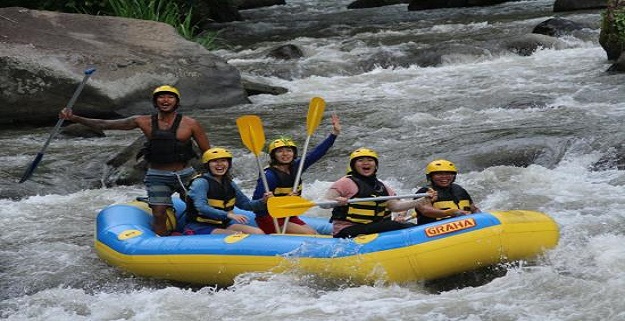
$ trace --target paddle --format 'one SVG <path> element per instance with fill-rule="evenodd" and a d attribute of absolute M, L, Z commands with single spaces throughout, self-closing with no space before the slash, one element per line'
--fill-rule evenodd
<path fill-rule="evenodd" d="M 296 193 L 298 188 L 306 157 L 307 151 L 311 137 L 316 129 L 319 125 L 323 116 L 325 108 L 325 102 L 322 98 L 318 97 L 313 97 L 310 102 L 307 117 L 307 135 L 303 149 L 301 158 L 296 175 L 292 191 Z M 287 215 L 283 227 L 282 234 L 286 234 L 287 225 L 289 218 Z"/>
<path fill-rule="evenodd" d="M 269 193 L 269 189 L 267 181 L 260 158 L 260 154 L 265 144 L 265 137 L 262 122 L 259 116 L 253 115 L 245 115 L 240 117 L 236 120 L 237 126 L 243 143 L 256 157 L 258 168 L 265 191 Z M 277 219 L 273 218 L 276 233 L 280 231 L 278 224 Z"/>
<path fill-rule="evenodd" d="M 319 97 L 315 97 L 310 100 L 309 107 L 307 117 L 307 135 L 303 149 L 301 160 L 297 171 L 293 188 L 293 193 L 297 192 L 297 188 L 302 174 L 305 160 L 310 139 L 316 129 L 319 125 L 323 116 L 325 108 L 325 101 Z"/>
<path fill-rule="evenodd" d="M 35 158 L 23 174 L 19 182 L 22 183 L 29 179 L 32 175 L 35 170 L 42 159 L 45 151 L 53 138 L 59 131 L 64 119 L 59 119 L 41 150 L 38 153 Z M 90 76 L 95 72 L 95 68 L 91 68 L 84 71 L 84 76 L 81 82 L 73 94 L 73 95 L 65 108 L 71 109 L 75 103 L 78 97 Z"/>
<path fill-rule="evenodd" d="M 287 217 L 301 214 L 308 210 L 309 208 L 314 206 L 329 207 L 333 207 L 338 206 L 338 202 L 334 201 L 318 202 L 313 202 L 299 196 L 282 196 L 280 197 L 275 197 L 269 198 L 267 204 L 270 215 L 275 218 Z M 412 194 L 361 198 L 348 199 L 347 203 L 355 203 L 375 201 L 380 201 L 405 198 L 419 198 L 428 196 L 428 193 L 420 193 L 416 194 Z"/>

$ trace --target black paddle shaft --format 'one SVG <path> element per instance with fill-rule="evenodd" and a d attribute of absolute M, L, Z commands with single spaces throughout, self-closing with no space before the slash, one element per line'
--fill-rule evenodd
<path fill-rule="evenodd" d="M 23 183 L 31 177 L 38 165 L 41 161 L 43 157 L 44 153 L 51 141 L 58 132 L 64 120 L 60 118 L 53 129 L 44 145 L 37 155 L 33 161 L 25 171 L 20 179 L 19 183 Z M 83 79 L 75 91 L 73 95 L 65 108 L 71 109 L 75 103 L 86 83 L 95 70 L 93 67 L 89 69 L 85 70 Z"/>

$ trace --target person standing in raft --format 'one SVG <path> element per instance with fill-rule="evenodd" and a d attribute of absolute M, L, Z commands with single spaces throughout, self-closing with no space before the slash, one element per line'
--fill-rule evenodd
<path fill-rule="evenodd" d="M 349 168 L 347 175 L 334 182 L 326 193 L 325 198 L 339 203 L 339 206 L 333 208 L 331 219 L 333 226 L 333 237 L 338 238 L 351 238 L 359 235 L 384 232 L 408 228 L 417 225 L 407 222 L 405 217 L 399 216 L 393 219 L 392 212 L 399 212 L 414 208 L 420 208 L 424 205 L 430 204 L 431 200 L 437 196 L 435 191 L 427 191 L 429 196 L 414 200 L 403 201 L 395 199 L 383 201 L 375 201 L 352 203 L 348 203 L 348 199 L 388 196 L 396 195 L 393 189 L 381 181 L 377 179 L 376 175 L 379 164 L 379 159 L 376 152 L 367 148 L 358 148 L 350 154 Z"/>
<path fill-rule="evenodd" d="M 426 167 L 425 174 L 430 188 L 436 190 L 438 197 L 434 202 L 415 209 L 417 216 L 417 224 L 421 225 L 437 221 L 443 219 L 480 212 L 480 209 L 476 206 L 468 192 L 464 188 L 459 185 L 454 183 L 458 171 L 454 163 L 444 159 L 440 159 L 430 162 Z M 427 187 L 423 187 L 416 192 L 421 193 L 429 189 Z"/>
<path fill-rule="evenodd" d="M 186 213 L 187 224 L 184 229 L 184 234 L 233 234 L 242 232 L 248 234 L 265 234 L 261 229 L 247 225 L 248 217 L 244 215 L 233 213 L 234 206 L 246 210 L 266 210 L 266 202 L 271 193 L 266 193 L 262 199 L 252 201 L 244 194 L 233 180 L 230 172 L 233 157 L 231 152 L 223 148 L 216 147 L 208 150 L 202 155 L 202 162 L 206 168 L 204 173 L 192 179 L 188 192 L 186 202 L 187 206 Z"/>
<path fill-rule="evenodd" d="M 271 141 L 268 147 L 268 153 L 270 157 L 270 161 L 269 166 L 264 169 L 269 189 L 275 197 L 290 195 L 300 195 L 302 188 L 302 181 L 298 182 L 297 192 L 293 194 L 293 188 L 299 165 L 301 158 L 298 158 L 297 151 L 297 147 L 293 140 L 286 138 L 279 138 Z M 336 114 L 332 114 L 332 130 L 328 137 L 306 155 L 303 167 L 303 172 L 314 163 L 321 159 L 333 145 L 341 130 L 340 119 Z M 287 224 L 286 233 L 293 234 L 317 234 L 316 230 L 308 225 L 297 216 L 291 216 Z M 281 232 L 275 230 L 273 219 L 265 209 L 261 211 L 255 211 L 257 225 L 267 234 Z M 253 199 L 259 199 L 263 197 L 265 190 L 260 177 L 253 195 Z M 278 218 L 278 224 L 281 228 L 284 224 L 285 218 Z"/>
<path fill-rule="evenodd" d="M 86 118 L 74 115 L 71 109 L 65 108 L 59 114 L 60 118 L 98 129 L 129 130 L 139 128 L 148 140 L 142 152 L 148 164 L 148 169 L 144 180 L 148 195 L 148 202 L 153 214 L 153 229 L 156 234 L 162 236 L 167 236 L 175 226 L 175 215 L 168 215 L 168 208 L 173 208 L 172 196 L 176 191 L 182 196 L 185 192 L 185 185 L 196 171 L 187 163 L 193 158 L 197 157 L 192 144 L 192 138 L 203 153 L 210 148 L 209 139 L 199 122 L 193 118 L 181 114 L 176 111 L 180 105 L 180 92 L 174 86 L 164 85 L 156 88 L 152 93 L 152 103 L 156 110 L 156 114 L 148 115 L 137 115 L 122 119 L 110 120 Z"/>

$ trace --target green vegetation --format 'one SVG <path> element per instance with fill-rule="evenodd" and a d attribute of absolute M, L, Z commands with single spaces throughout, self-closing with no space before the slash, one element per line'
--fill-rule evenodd
<path fill-rule="evenodd" d="M 623 51 L 625 51 L 625 0 L 608 0 L 607 9 L 602 16 L 603 17 L 600 35 L 599 36 L 599 42 L 606 51 L 609 59 L 613 60 L 618 58 Z"/>
<path fill-rule="evenodd" d="M 31 9 L 66 12 L 71 13 L 80 13 L 96 15 L 103 15 L 123 17 L 155 21 L 166 23 L 174 27 L 181 36 L 191 41 L 197 42 L 209 50 L 217 49 L 216 42 L 218 32 L 203 32 L 199 31 L 198 22 L 192 22 L 192 7 L 186 7 L 193 1 L 183 0 L 98 0 L 31 0 L 26 4 L 20 0 L 5 0 L 1 7 L 19 6 Z"/>
<path fill-rule="evenodd" d="M 206 34 L 198 34 L 198 29 L 197 24 L 192 24 L 192 7 L 185 11 L 176 1 L 160 0 L 107 0 L 111 9 L 112 15 L 122 17 L 156 21 L 163 22 L 173 26 L 178 32 L 182 36 L 189 40 L 194 41 L 199 43 L 209 50 L 215 49 L 214 42 L 217 32 Z"/>
<path fill-rule="evenodd" d="M 180 11 L 178 5 L 174 2 L 163 0 L 132 0 L 128 1 L 120 0 L 109 0 L 108 2 L 111 8 L 112 12 L 115 16 L 133 18 L 145 20 L 160 21 L 175 26 L 177 25 L 180 19 Z"/>
<path fill-rule="evenodd" d="M 621 39 L 625 40 L 625 8 L 621 8 L 613 12 L 613 24 Z"/>

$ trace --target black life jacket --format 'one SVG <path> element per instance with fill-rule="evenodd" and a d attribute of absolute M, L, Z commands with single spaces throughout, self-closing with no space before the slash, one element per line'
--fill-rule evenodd
<path fill-rule="evenodd" d="M 387 207 L 387 201 L 372 201 L 368 202 L 351 203 L 346 206 L 334 207 L 330 221 L 335 219 L 342 220 L 346 220 L 355 223 L 365 224 L 380 221 L 391 215 L 391 211 Z M 347 177 L 354 181 L 358 187 L 358 193 L 351 198 L 363 198 L 385 196 L 389 195 L 388 191 L 383 183 L 376 179 L 375 185 L 373 186 L 362 179 L 349 174 Z"/>
<path fill-rule="evenodd" d="M 473 202 L 467 191 L 459 185 L 453 183 L 447 188 L 442 188 L 435 186 L 432 188 L 438 192 L 436 201 L 433 202 L 433 207 L 443 210 L 450 209 L 457 209 L 471 211 L 471 205 Z M 433 218 L 425 216 L 417 210 L 418 224 L 420 225 L 435 222 L 444 218 Z M 418 193 L 425 192 L 427 188 L 423 188 L 416 192 Z"/>
<path fill-rule="evenodd" d="M 285 196 L 289 194 L 293 191 L 293 187 L 296 173 L 292 171 L 294 170 L 293 166 L 291 166 L 291 175 L 278 169 L 273 167 L 269 167 L 265 168 L 273 173 L 274 173 L 277 178 L 277 183 L 276 188 L 272 192 L 274 196 Z M 298 185 L 297 190 L 298 195 L 301 194 L 302 188 L 302 182 L 301 177 Z"/>
<path fill-rule="evenodd" d="M 191 140 L 184 142 L 177 140 L 176 133 L 182 118 L 182 114 L 177 114 L 171 128 L 164 130 L 159 128 L 158 123 L 158 114 L 153 114 L 151 120 L 151 125 L 152 131 L 150 137 L 139 154 L 138 157 L 142 154 L 149 163 L 162 164 L 167 164 L 181 162 L 186 163 L 191 159 L 196 157 Z"/>
<path fill-rule="evenodd" d="M 209 175 L 204 174 L 195 177 L 191 182 L 196 179 L 205 179 L 209 184 L 209 190 L 207 196 L 207 202 L 211 207 L 228 212 L 234 209 L 236 201 L 236 192 L 232 185 L 231 181 L 225 178 L 222 184 Z M 217 225 L 226 225 L 231 219 L 222 220 L 218 220 L 205 216 L 198 212 L 193 203 L 193 201 L 188 195 L 186 200 L 187 210 L 187 220 L 193 222 Z"/>

